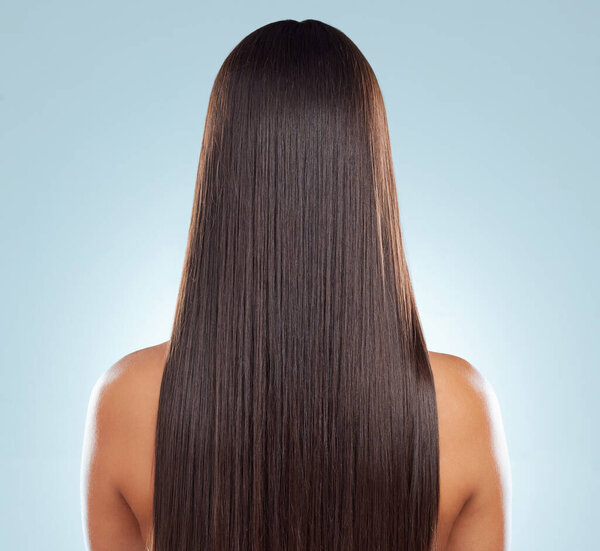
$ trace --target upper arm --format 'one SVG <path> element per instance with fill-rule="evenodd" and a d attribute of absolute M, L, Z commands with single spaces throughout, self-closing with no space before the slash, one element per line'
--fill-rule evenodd
<path fill-rule="evenodd" d="M 469 416 L 465 433 L 465 458 L 466 468 L 471 479 L 472 490 L 454 523 L 447 546 L 447 551 L 507 551 L 510 545 L 511 474 L 507 447 L 498 399 L 489 381 L 465 361 L 462 374 L 465 388 L 463 397 Z"/>
<path fill-rule="evenodd" d="M 91 393 L 88 406 L 85 428 L 81 468 L 81 498 L 83 527 L 87 549 L 91 551 L 144 551 L 145 548 L 137 520 L 128 504 L 119 490 L 118 482 L 120 473 L 119 465 L 122 461 L 123 440 L 126 438 L 124 421 L 127 417 L 126 405 L 127 399 L 122 365 L 117 362 L 96 383 Z"/>

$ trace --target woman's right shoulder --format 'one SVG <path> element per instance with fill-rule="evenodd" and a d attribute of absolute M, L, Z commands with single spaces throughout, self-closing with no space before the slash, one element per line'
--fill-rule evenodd
<path fill-rule="evenodd" d="M 440 467 L 443 492 L 444 478 L 461 497 L 462 504 L 451 535 L 449 548 L 471 549 L 471 543 L 481 537 L 490 542 L 490 546 L 484 546 L 479 549 L 504 549 L 509 537 L 510 524 L 511 476 L 508 452 L 499 402 L 495 391 L 488 379 L 468 361 L 455 355 L 436 352 L 429 352 L 435 387 L 439 426 L 440 454 Z"/>
<path fill-rule="evenodd" d="M 475 432 L 480 433 L 490 423 L 498 423 L 499 405 L 495 391 L 488 379 L 476 368 L 469 362 L 461 357 L 450 354 L 429 351 L 429 357 L 434 379 L 437 403 L 442 415 L 448 416 L 455 423 L 459 421 L 468 422 L 468 429 L 479 429 Z M 466 427 L 462 422 L 457 428 Z M 482 426 L 476 427 L 474 423 L 478 423 Z"/>

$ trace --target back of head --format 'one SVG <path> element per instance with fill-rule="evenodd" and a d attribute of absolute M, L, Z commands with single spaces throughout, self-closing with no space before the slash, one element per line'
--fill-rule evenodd
<path fill-rule="evenodd" d="M 432 375 L 403 251 L 385 108 L 375 75 L 356 45 L 344 33 L 322 22 L 285 20 L 265 25 L 245 37 L 226 58 L 213 84 L 203 137 L 186 256 L 160 395 L 156 436 L 153 551 L 214 550 L 396 550 L 425 551 L 433 546 L 439 496 L 437 413 Z"/>

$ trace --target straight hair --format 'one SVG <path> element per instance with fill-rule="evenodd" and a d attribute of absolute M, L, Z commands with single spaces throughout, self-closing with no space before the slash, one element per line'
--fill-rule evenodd
<path fill-rule="evenodd" d="M 439 498 L 438 422 L 433 378 L 403 249 L 387 119 L 382 95 L 373 70 L 356 45 L 341 31 L 316 19 L 275 21 L 250 33 L 230 52 L 217 74 L 210 95 L 201 148 L 186 253 L 159 399 L 155 446 L 152 551 L 311 550 L 390 550 L 429 551 L 435 543 Z"/>

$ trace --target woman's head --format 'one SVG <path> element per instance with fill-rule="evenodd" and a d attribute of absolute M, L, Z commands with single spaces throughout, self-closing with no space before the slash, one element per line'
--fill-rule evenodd
<path fill-rule="evenodd" d="M 377 266 L 384 284 L 392 278 L 403 301 L 401 305 L 409 310 L 412 296 L 402 245 L 388 129 L 383 98 L 372 68 L 355 44 L 341 31 L 320 21 L 309 19 L 303 21 L 285 20 L 267 24 L 246 36 L 228 55 L 217 74 L 210 97 L 199 165 L 193 224 L 201 225 L 208 216 L 199 216 L 202 203 L 219 196 L 224 209 L 232 205 L 226 201 L 248 202 L 276 196 L 280 206 L 289 210 L 285 218 L 274 219 L 274 225 L 283 220 L 291 232 L 319 228 L 311 236 L 322 243 L 329 242 L 337 219 L 338 228 L 359 238 L 364 236 L 359 230 L 368 226 L 366 238 L 373 238 L 371 231 L 375 227 L 377 243 L 354 243 L 379 253 Z"/>
<path fill-rule="evenodd" d="M 375 76 L 369 64 L 354 43 L 342 32 L 324 23 L 314 20 L 297 21 L 285 20 L 265 25 L 249 34 L 229 54 L 222 65 L 215 80 L 208 110 L 206 132 L 208 138 L 232 138 L 231 133 L 238 133 L 243 130 L 261 133 L 267 130 L 276 133 L 272 138 L 287 141 L 291 139 L 334 140 L 353 143 L 356 136 L 366 137 L 370 131 L 375 134 L 384 128 L 368 128 L 377 125 L 382 125 L 383 105 Z M 245 144 L 253 139 L 252 135 L 239 136 L 240 141 Z M 326 129 L 329 135 L 318 136 L 314 133 Z M 351 138 L 346 136 L 349 131 L 355 133 Z"/>
<path fill-rule="evenodd" d="M 344 33 L 322 22 L 285 20 L 265 25 L 245 37 L 226 58 L 213 84 L 202 142 L 186 256 L 160 398 L 157 426 L 154 508 L 154 550 L 191 549 L 428 549 L 433 541 L 438 503 L 438 439 L 433 381 L 402 247 L 389 138 L 383 99 L 371 67 L 354 43 Z"/>

